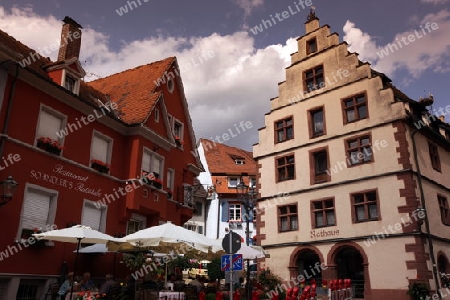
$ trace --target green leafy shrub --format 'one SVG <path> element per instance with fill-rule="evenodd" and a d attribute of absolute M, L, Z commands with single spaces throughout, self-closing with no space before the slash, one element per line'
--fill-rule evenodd
<path fill-rule="evenodd" d="M 428 285 L 424 283 L 420 282 L 414 282 L 413 284 L 409 284 L 407 294 L 410 295 L 412 300 L 425 300 L 428 295 L 429 297 L 430 291 L 430 289 Z"/>
<path fill-rule="evenodd" d="M 207 268 L 208 270 L 208 276 L 210 280 L 224 279 L 225 278 L 225 274 L 222 270 L 221 272 L 221 259 L 219 258 L 214 258 L 208 266 Z"/>

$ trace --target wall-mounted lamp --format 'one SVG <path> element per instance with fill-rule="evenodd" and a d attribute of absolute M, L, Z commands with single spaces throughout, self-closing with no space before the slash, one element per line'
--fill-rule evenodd
<path fill-rule="evenodd" d="M 0 200 L 0 206 L 4 205 L 11 201 L 14 193 L 18 184 L 12 177 L 13 176 L 8 176 L 6 180 L 0 182 L 2 196 Z"/>

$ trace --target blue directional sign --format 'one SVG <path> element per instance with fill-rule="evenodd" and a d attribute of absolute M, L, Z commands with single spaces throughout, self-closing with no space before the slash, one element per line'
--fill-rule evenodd
<path fill-rule="evenodd" d="M 233 254 L 233 271 L 241 271 L 243 268 L 243 259 L 242 254 Z M 230 271 L 230 255 L 222 255 L 221 258 L 221 270 L 224 271 Z"/>

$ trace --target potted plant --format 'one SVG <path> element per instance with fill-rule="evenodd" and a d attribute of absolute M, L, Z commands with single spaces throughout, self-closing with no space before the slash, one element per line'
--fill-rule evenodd
<path fill-rule="evenodd" d="M 450 274 L 448 274 L 441 272 L 440 275 L 441 279 L 441 283 L 443 287 L 447 288 L 450 287 Z"/>
<path fill-rule="evenodd" d="M 422 282 L 415 282 L 411 283 L 409 284 L 407 294 L 410 295 L 412 300 L 423 300 L 428 299 L 425 297 L 429 296 L 430 290 L 429 286 L 426 284 Z"/>
<path fill-rule="evenodd" d="M 149 172 L 143 171 L 143 173 L 142 175 L 144 183 L 145 183 L 154 187 L 158 189 L 161 189 L 163 185 L 163 181 L 159 179 L 159 174 L 154 172 Z"/>
<path fill-rule="evenodd" d="M 22 229 L 21 238 L 24 241 L 22 242 L 28 241 L 28 240 L 30 237 L 34 239 L 34 243 L 30 243 L 28 244 L 32 247 L 45 247 L 46 243 L 49 240 L 42 239 L 38 239 L 31 235 L 33 234 L 42 233 L 42 231 L 36 228 L 34 229 Z"/>
<path fill-rule="evenodd" d="M 102 173 L 108 173 L 109 171 L 110 165 L 106 163 L 99 160 L 92 160 L 91 163 L 91 167 L 96 170 Z"/>
<path fill-rule="evenodd" d="M 175 136 L 175 141 L 178 147 L 182 147 L 184 144 L 184 143 L 179 136 Z"/>
<path fill-rule="evenodd" d="M 44 150 L 48 152 L 56 155 L 60 155 L 61 151 L 65 148 L 64 147 L 60 145 L 59 141 L 53 140 L 51 138 L 45 137 L 40 137 L 37 141 L 37 147 Z"/>

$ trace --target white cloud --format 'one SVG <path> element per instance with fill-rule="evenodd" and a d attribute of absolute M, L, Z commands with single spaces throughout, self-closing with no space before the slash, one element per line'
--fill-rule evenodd
<path fill-rule="evenodd" d="M 264 0 L 233 0 L 233 2 L 243 9 L 244 9 L 245 15 L 246 16 L 247 16 L 251 15 L 252 11 L 256 8 L 263 5 L 264 4 Z"/>
<path fill-rule="evenodd" d="M 201 137 L 210 138 L 227 132 L 242 121 L 251 121 L 253 128 L 227 142 L 252 150 L 248 147 L 259 140 L 256 129 L 264 125 L 264 114 L 270 110 L 270 98 L 278 94 L 278 82 L 284 80 L 285 76 L 284 68 L 290 63 L 290 54 L 296 50 L 296 39 L 289 39 L 285 45 L 272 45 L 263 49 L 255 49 L 254 38 L 247 32 L 238 32 L 225 36 L 214 34 L 204 37 L 177 38 L 173 37 L 149 37 L 126 44 L 119 49 L 111 49 L 108 44 L 109 36 L 84 26 L 82 36 L 82 46 L 80 59 L 86 71 L 103 76 L 119 72 L 171 56 L 176 56 L 181 67 L 181 74 L 197 139 Z M 62 22 L 52 16 L 44 17 L 38 16 L 30 9 L 16 9 L 9 13 L 0 8 L 0 28 L 32 48 L 47 46 L 60 38 Z M 209 51 L 213 51 L 215 57 L 209 58 L 190 70 L 183 67 L 193 60 L 199 62 L 199 56 Z M 56 51 L 49 56 L 55 61 L 57 55 Z M 21 24 L 36 24 L 29 27 Z M 90 81 L 96 78 L 85 78 Z"/>
<path fill-rule="evenodd" d="M 450 11 L 445 9 L 438 12 L 428 14 L 413 27 L 407 31 L 397 33 L 394 37 L 392 41 L 385 45 L 377 45 L 376 39 L 355 26 L 353 22 L 347 21 L 343 29 L 345 34 L 344 39 L 350 44 L 349 51 L 360 53 L 360 59 L 370 61 L 375 69 L 395 78 L 395 72 L 399 70 L 405 70 L 411 75 L 410 79 L 403 83 L 407 83 L 417 78 L 426 70 L 431 70 L 442 73 L 450 71 L 449 55 L 450 51 Z M 425 29 L 426 22 L 437 23 L 438 29 Z M 407 39 L 413 34 L 415 40 L 411 42 Z M 381 54 L 384 49 L 385 55 Z"/>
<path fill-rule="evenodd" d="M 436 5 L 444 4 L 450 2 L 450 0 L 421 0 L 421 2 L 426 3 L 428 3 Z"/>

